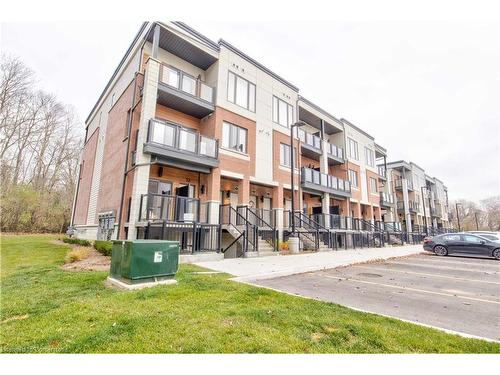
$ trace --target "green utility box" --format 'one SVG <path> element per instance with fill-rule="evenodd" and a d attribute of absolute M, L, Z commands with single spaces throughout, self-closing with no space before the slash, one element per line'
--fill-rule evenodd
<path fill-rule="evenodd" d="M 180 242 L 175 241 L 153 240 L 113 240 L 110 277 L 119 280 L 128 284 L 133 284 L 172 279 L 178 271 Z"/>

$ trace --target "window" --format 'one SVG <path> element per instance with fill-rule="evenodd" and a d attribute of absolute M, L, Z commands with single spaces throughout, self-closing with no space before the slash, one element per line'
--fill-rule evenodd
<path fill-rule="evenodd" d="M 481 243 L 482 239 L 479 237 L 468 235 L 464 235 L 464 240 L 465 242 L 474 243 Z"/>
<path fill-rule="evenodd" d="M 130 125 L 131 115 L 131 110 L 128 110 L 127 113 L 126 122 L 124 128 L 124 140 L 128 138 L 129 134 Z"/>
<path fill-rule="evenodd" d="M 227 100 L 251 111 L 255 113 L 255 85 L 229 71 L 228 84 Z"/>
<path fill-rule="evenodd" d="M 358 187 L 358 176 L 356 171 L 349 169 L 348 173 L 349 175 L 349 181 L 352 187 Z"/>
<path fill-rule="evenodd" d="M 351 138 L 347 138 L 348 144 L 348 156 L 356 160 L 359 160 L 358 147 L 358 143 L 352 139 Z"/>
<path fill-rule="evenodd" d="M 370 177 L 370 192 L 373 193 L 377 193 L 377 180 L 374 178 Z"/>
<path fill-rule="evenodd" d="M 247 129 L 242 128 L 238 126 L 225 122 L 223 124 L 223 128 L 222 145 L 226 148 L 235 150 L 239 152 L 246 153 L 247 151 L 247 141 L 246 143 L 247 135 Z"/>
<path fill-rule="evenodd" d="M 288 127 L 293 123 L 293 106 L 278 98 L 273 95 L 273 122 L 277 123 L 283 126 Z"/>
<path fill-rule="evenodd" d="M 447 241 L 460 241 L 460 235 L 446 235 L 448 236 L 444 236 L 444 240 Z"/>
<path fill-rule="evenodd" d="M 373 167 L 374 167 L 374 154 L 373 150 L 372 150 L 367 147 L 365 147 L 365 160 L 367 165 Z"/>
<path fill-rule="evenodd" d="M 286 144 L 280 143 L 280 165 L 287 167 L 291 167 L 290 160 L 290 145 Z M 293 157 L 294 155 L 294 168 L 297 168 L 297 163 L 296 150 L 294 147 Z"/>

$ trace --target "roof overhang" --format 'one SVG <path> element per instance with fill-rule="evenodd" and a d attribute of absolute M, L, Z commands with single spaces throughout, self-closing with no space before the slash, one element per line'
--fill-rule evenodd
<path fill-rule="evenodd" d="M 344 130 L 344 126 L 340 121 L 330 114 L 308 100 L 300 96 L 298 101 L 299 113 L 299 120 L 305 122 L 315 128 L 321 130 L 321 121 L 323 121 L 325 133 L 329 135 L 341 132 Z"/>
<path fill-rule="evenodd" d="M 171 26 L 157 21 L 156 25 L 160 25 L 159 48 L 167 51 L 196 66 L 201 69 L 206 70 L 218 60 L 218 48 L 216 44 L 181 22 L 172 22 Z M 152 43 L 154 34 L 154 27 L 151 27 L 145 40 Z"/>

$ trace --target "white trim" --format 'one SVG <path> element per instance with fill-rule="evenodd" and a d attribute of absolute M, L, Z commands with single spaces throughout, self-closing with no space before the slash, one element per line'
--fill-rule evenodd
<path fill-rule="evenodd" d="M 234 178 L 237 179 L 242 180 L 244 179 L 244 175 L 239 173 L 223 170 L 221 170 L 221 176 L 226 177 Z"/>
<path fill-rule="evenodd" d="M 291 185 L 289 184 L 283 184 L 283 188 L 289 190 L 291 190 Z M 294 190 L 298 190 L 298 186 L 295 185 L 294 188 Z"/>
<path fill-rule="evenodd" d="M 279 169 L 286 172 L 290 172 L 290 167 L 282 166 L 284 165 L 279 165 Z M 295 168 L 294 169 L 294 174 L 299 174 L 299 169 Z"/>
<path fill-rule="evenodd" d="M 249 178 L 250 182 L 256 183 L 264 185 L 277 187 L 279 184 L 278 182 L 272 181 L 263 180 L 253 176 L 252 176 Z"/>
<path fill-rule="evenodd" d="M 228 149 L 223 147 L 219 147 L 219 153 L 222 154 L 237 158 L 248 161 L 250 161 L 250 156 L 247 154 L 242 153 L 237 151 Z"/>

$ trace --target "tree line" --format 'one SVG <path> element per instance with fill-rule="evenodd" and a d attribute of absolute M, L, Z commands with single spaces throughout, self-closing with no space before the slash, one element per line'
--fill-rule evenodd
<path fill-rule="evenodd" d="M 60 102 L 55 96 L 38 88 L 35 73 L 16 57 L 1 55 L 0 60 L 0 186 L 1 230 L 11 232 L 63 232 L 69 224 L 78 168 L 78 164 L 82 141 L 81 127 L 73 108 Z"/>
<path fill-rule="evenodd" d="M 462 199 L 450 203 L 450 207 L 449 208 L 451 216 L 450 220 L 454 223 L 455 228 L 459 228 L 464 231 L 470 231 L 479 230 L 500 232 L 500 196 L 494 196 L 480 201 L 479 204 L 475 202 Z"/>

